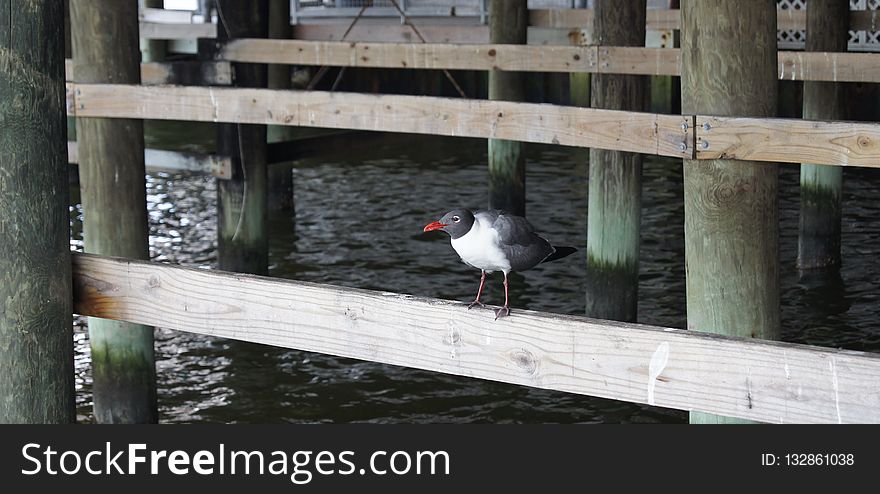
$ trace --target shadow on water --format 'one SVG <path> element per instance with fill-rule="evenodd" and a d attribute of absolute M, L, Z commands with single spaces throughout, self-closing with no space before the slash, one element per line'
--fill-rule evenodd
<path fill-rule="evenodd" d="M 684 412 L 503 384 L 159 329 L 156 333 L 160 407 L 164 422 L 573 422 L 598 423 L 686 421 Z M 480 273 L 459 262 L 444 236 L 421 233 L 421 227 L 454 207 L 482 208 L 486 201 L 485 141 L 406 135 L 375 139 L 375 146 L 367 152 L 342 158 L 301 160 L 294 169 L 296 212 L 270 214 L 270 270 L 271 276 L 467 301 L 475 295 Z M 866 350 L 880 350 L 876 298 L 878 271 L 874 258 L 880 224 L 872 189 L 878 178 L 871 171 L 847 171 L 844 228 L 844 267 L 839 277 L 799 276 L 794 268 L 797 228 L 797 167 L 784 166 L 781 173 L 782 314 L 785 340 Z M 546 146 L 528 147 L 528 217 L 554 243 L 578 247 L 578 254 L 511 278 L 511 305 L 572 315 L 583 313 L 587 167 L 579 150 Z M 650 325 L 685 327 L 682 162 L 648 157 L 644 171 L 639 320 Z M 156 173 L 147 178 L 153 260 L 213 268 L 216 258 L 215 185 L 212 178 Z M 76 337 L 78 408 L 81 420 L 91 420 L 88 343 L 80 320 Z M 496 273 L 487 282 L 486 301 L 497 304 L 503 300 L 502 277 Z M 72 248 L 81 248 L 81 207 L 72 206 Z M 180 138 L 186 150 L 199 150 Z"/>

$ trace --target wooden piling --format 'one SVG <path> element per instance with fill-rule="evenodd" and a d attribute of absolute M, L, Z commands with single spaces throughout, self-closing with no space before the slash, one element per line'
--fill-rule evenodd
<path fill-rule="evenodd" d="M 289 210 L 293 208 L 293 182 L 292 169 L 287 163 L 268 166 L 268 210 L 278 211 Z M 290 15 L 290 0 L 269 0 L 268 34 L 269 38 L 278 39 L 289 39 L 291 34 Z M 268 66 L 268 87 L 272 89 L 289 89 L 291 85 L 291 65 L 273 64 Z M 289 141 L 293 139 L 295 134 L 295 127 L 274 125 L 267 128 L 267 139 L 269 143 Z"/>
<path fill-rule="evenodd" d="M 684 159 L 685 232 L 687 279 L 687 317 L 689 330 L 777 340 L 780 327 L 778 249 L 777 167 L 773 164 L 719 159 L 697 161 Z M 682 108 L 684 113 L 729 116 L 773 116 L 777 103 L 776 64 L 776 4 L 770 1 L 682 0 Z M 691 412 L 691 423 L 733 423 L 741 420 L 701 413 Z M 742 407 L 753 406 L 751 394 L 742 396 Z M 710 127 L 702 133 L 711 148 L 713 134 Z"/>
<path fill-rule="evenodd" d="M 218 179 L 218 264 L 220 269 L 231 271 L 259 274 L 266 274 L 268 267 L 267 218 L 267 161 L 266 157 L 267 133 L 265 125 L 232 124 L 219 124 L 217 138 L 217 154 L 232 157 L 233 169 L 232 179 Z M 268 33 L 268 0 L 245 2 L 234 0 L 217 0 L 215 4 L 218 14 L 217 43 L 221 45 L 229 39 L 242 38 L 266 38 Z M 239 87 L 267 87 L 267 65 L 235 63 L 233 67 L 234 77 L 233 85 Z"/>
<path fill-rule="evenodd" d="M 590 148 L 587 243 L 586 314 L 591 317 L 624 321 L 636 321 L 637 302 L 642 155 L 635 153 Z M 596 42 L 603 45 L 643 47 L 645 43 L 645 30 L 646 2 L 642 0 L 596 0 L 593 30 Z M 644 76 L 631 75 L 593 74 L 591 88 L 591 106 L 595 108 L 643 111 L 647 82 Z"/>
<path fill-rule="evenodd" d="M 78 118 L 76 122 L 84 223 L 83 229 L 86 252 L 137 259 L 149 259 L 145 182 L 143 121 L 128 119 Z M 98 423 L 149 423 L 157 421 L 155 371 L 152 327 L 92 318 L 88 318 L 93 376 L 94 414 Z M 138 46 L 138 20 L 137 3 L 111 0 L 70 0 L 74 62 L 74 81 L 82 83 L 119 83 L 138 84 L 140 80 L 140 54 Z"/>
<path fill-rule="evenodd" d="M 0 423 L 70 423 L 75 420 L 74 405 L 71 268 L 69 247 L 68 184 L 65 143 L 66 137 L 64 58 L 64 5 L 54 0 L 34 0 L 24 9 L 14 0 L 0 0 L 0 122 L 4 122 L 0 138 L 0 277 Z"/>
<path fill-rule="evenodd" d="M 518 215 L 525 215 L 525 165 L 524 146 L 522 142 L 496 139 L 488 139 L 489 190 L 489 208 L 502 209 Z M 526 0 L 508 0 L 489 2 L 490 43 L 517 44 L 527 44 L 528 13 Z M 489 100 L 526 101 L 526 79 L 522 73 L 493 70 L 489 72 Z"/>
<path fill-rule="evenodd" d="M 802 164 L 800 177 L 801 203 L 799 233 L 798 268 L 805 269 L 834 267 L 840 265 L 842 167 L 810 164 Z M 846 51 L 848 39 L 849 4 L 848 0 L 810 0 L 807 4 L 807 30 L 806 51 Z M 834 82 L 821 82 L 805 81 L 803 89 L 803 118 L 814 120 L 844 120 L 844 94 L 842 85 Z"/>

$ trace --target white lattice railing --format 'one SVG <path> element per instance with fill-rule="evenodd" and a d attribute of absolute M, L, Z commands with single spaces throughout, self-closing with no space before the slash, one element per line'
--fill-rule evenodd
<path fill-rule="evenodd" d="M 849 51 L 880 51 L 880 31 L 854 31 L 850 30 Z M 805 45 L 806 34 L 804 30 L 779 30 L 778 35 L 778 49 L 803 49 Z M 850 10 L 880 10 L 880 0 L 850 0 Z M 806 0 L 778 0 L 778 7 L 783 10 L 793 9 L 798 10 L 806 9 Z"/>

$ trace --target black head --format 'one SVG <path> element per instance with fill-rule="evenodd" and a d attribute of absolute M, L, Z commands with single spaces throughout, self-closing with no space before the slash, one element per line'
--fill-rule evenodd
<path fill-rule="evenodd" d="M 447 213 L 437 221 L 431 223 L 425 226 L 423 230 L 425 232 L 436 230 L 440 230 L 447 233 L 454 239 L 460 238 L 469 232 L 475 220 L 473 213 L 466 209 L 457 209 Z"/>

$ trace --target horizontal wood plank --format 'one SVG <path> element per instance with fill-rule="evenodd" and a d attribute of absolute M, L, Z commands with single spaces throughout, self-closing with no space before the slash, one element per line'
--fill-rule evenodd
<path fill-rule="evenodd" d="M 502 139 L 583 147 L 592 147 L 677 157 L 692 156 L 692 117 L 513 102 L 412 96 L 232 88 L 76 84 L 74 90 L 76 103 L 67 109 L 79 117 L 139 118 L 301 126 Z"/>
<path fill-rule="evenodd" d="M 139 24 L 139 37 L 146 39 L 175 39 L 216 38 L 217 29 L 215 24 L 207 23 L 172 23 L 141 21 Z"/>
<path fill-rule="evenodd" d="M 182 171 L 209 174 L 224 179 L 231 179 L 232 165 L 231 158 L 211 154 L 179 152 L 167 150 L 145 148 L 145 167 L 147 171 L 163 171 L 178 172 Z M 76 141 L 68 141 L 67 145 L 68 153 L 68 163 L 78 164 L 78 146 Z"/>
<path fill-rule="evenodd" d="M 231 42 L 219 53 L 219 58 L 231 62 L 267 63 L 385 68 L 487 70 L 529 71 L 534 72 L 579 72 L 645 75 L 680 75 L 680 49 L 665 48 L 593 46 L 466 44 L 422 43 L 389 43 L 256 39 L 239 39 Z M 778 75 L 780 79 L 849 82 L 880 82 L 880 54 L 864 53 L 803 52 L 779 51 L 778 56 Z"/>
<path fill-rule="evenodd" d="M 602 73 L 640 75 L 669 75 L 678 76 L 680 72 L 680 49 L 664 48 L 621 47 L 599 46 L 597 55 L 598 59 L 595 72 Z"/>
<path fill-rule="evenodd" d="M 880 124 L 845 122 L 828 122 L 793 119 L 741 118 L 704 116 L 696 116 L 697 140 L 696 145 L 697 159 L 734 159 L 779 162 L 823 164 L 845 166 L 880 167 Z"/>
<path fill-rule="evenodd" d="M 232 62 L 270 63 L 381 68 L 449 69 L 454 70 L 491 70 L 549 72 L 595 72 L 597 48 L 584 46 L 540 46 L 528 45 L 408 43 L 329 42 L 273 39 L 241 39 L 232 41 L 223 48 L 217 58 Z"/>
<path fill-rule="evenodd" d="M 836 52 L 814 52 L 780 51 L 778 55 L 778 75 L 780 80 L 822 81 L 837 82 L 880 82 L 880 54 L 870 53 Z"/>
<path fill-rule="evenodd" d="M 486 44 L 490 43 L 488 27 L 484 25 L 464 24 L 418 24 L 418 29 L 428 43 L 463 44 Z M 397 23 L 372 23 L 359 21 L 345 37 L 345 41 L 391 43 L 417 43 L 421 40 L 414 33 L 411 27 Z M 586 45 L 592 43 L 589 30 L 582 28 L 563 28 L 529 27 L 527 35 L 528 44 L 541 45 Z M 293 38 L 302 40 L 323 41 L 340 41 L 348 28 L 348 23 L 319 23 L 317 24 L 298 24 L 293 26 Z"/>
<path fill-rule="evenodd" d="M 141 83 L 145 85 L 161 85 L 165 84 L 186 85 L 231 85 L 232 79 L 232 73 L 230 63 L 225 61 L 176 61 L 174 62 L 153 62 L 141 64 Z M 72 59 L 65 59 L 65 76 L 67 81 L 74 81 L 74 63 Z"/>
<path fill-rule="evenodd" d="M 73 254 L 74 309 L 77 314 L 127 321 L 182 331 L 560 391 L 777 423 L 880 423 L 880 355 L 791 344 L 732 338 L 672 329 L 643 326 L 537 312 L 514 308 L 510 317 L 497 321 L 490 310 L 468 310 L 464 303 L 245 275 L 185 268 L 155 263 Z"/>
<path fill-rule="evenodd" d="M 161 23 L 183 24 L 192 23 L 193 11 L 185 10 L 176 10 L 160 8 L 149 8 L 143 7 L 139 9 L 139 20 L 142 21 Z"/>

